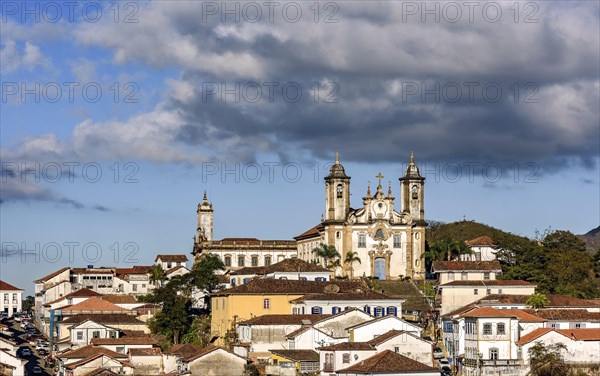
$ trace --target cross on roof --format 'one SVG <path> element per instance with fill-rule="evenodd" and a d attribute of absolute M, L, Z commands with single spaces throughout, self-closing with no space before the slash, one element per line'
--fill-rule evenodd
<path fill-rule="evenodd" d="M 384 177 L 381 173 L 380 171 L 376 177 L 379 181 L 379 186 L 381 186 L 381 179 L 385 178 Z"/>

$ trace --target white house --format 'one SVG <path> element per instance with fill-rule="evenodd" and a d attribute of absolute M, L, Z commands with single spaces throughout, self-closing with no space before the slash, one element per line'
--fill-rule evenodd
<path fill-rule="evenodd" d="M 76 362 L 64 364 L 63 367 L 65 376 L 80 376 L 89 375 L 90 372 L 100 368 L 106 369 L 117 374 L 133 375 L 134 369 L 128 362 L 100 353 L 92 355 L 82 360 Z"/>
<path fill-rule="evenodd" d="M 97 323 L 91 320 L 87 320 L 79 324 L 70 327 L 70 342 L 75 347 L 88 346 L 93 338 L 117 338 L 119 334 L 119 329 L 105 325 Z"/>
<path fill-rule="evenodd" d="M 396 316 L 388 315 L 388 316 L 377 318 L 346 328 L 347 332 L 349 333 L 350 341 L 355 342 L 364 342 L 369 341 L 392 330 L 396 330 L 410 332 L 420 336 L 422 329 L 420 326 L 410 323 Z"/>
<path fill-rule="evenodd" d="M 411 359 L 430 366 L 434 366 L 435 362 L 433 356 L 434 343 L 423 339 L 414 333 L 400 330 L 391 330 L 388 332 L 378 336 L 367 342 L 374 346 L 378 352 L 389 350 L 403 355 Z"/>
<path fill-rule="evenodd" d="M 222 348 L 214 346 L 209 346 L 187 357 L 181 358 L 184 370 L 188 371 L 193 375 L 228 376 L 243 376 L 247 360 L 237 355 Z"/>
<path fill-rule="evenodd" d="M 537 316 L 547 320 L 545 327 L 557 329 L 573 329 L 596 328 L 600 328 L 600 312 L 591 312 L 585 309 L 539 309 L 535 310 L 531 309 L 527 311 Z"/>
<path fill-rule="evenodd" d="M 0 312 L 5 312 L 10 318 L 14 313 L 22 311 L 22 298 L 23 290 L 1 280 L 0 281 Z"/>
<path fill-rule="evenodd" d="M 28 361 L 20 358 L 15 355 L 4 350 L 0 349 L 0 374 L 5 375 L 22 376 L 26 376 L 25 365 Z"/>
<path fill-rule="evenodd" d="M 434 261 L 432 264 L 433 273 L 437 274 L 440 285 L 443 284 L 454 281 L 483 281 L 496 280 L 498 276 L 502 274 L 501 267 L 499 261 L 495 260 L 491 261 Z"/>
<path fill-rule="evenodd" d="M 436 286 L 437 292 L 436 300 L 441 299 L 441 307 L 440 314 L 445 314 L 465 306 L 478 300 L 488 295 L 495 294 L 532 295 L 535 291 L 536 285 L 527 281 L 513 280 L 500 280 L 478 281 L 457 280 Z"/>
<path fill-rule="evenodd" d="M 600 312 L 600 301 L 592 299 L 580 299 L 568 295 L 546 294 L 548 302 L 543 309 L 584 309 L 591 312 Z M 480 299 L 475 303 L 480 306 L 489 306 L 501 309 L 524 309 L 531 308 L 526 304 L 531 295 L 490 294 Z"/>
<path fill-rule="evenodd" d="M 322 376 L 326 376 L 342 369 L 349 367 L 370 357 L 377 353 L 375 346 L 365 342 L 344 342 L 334 345 L 326 346 L 318 349 L 320 357 L 321 373 Z"/>
<path fill-rule="evenodd" d="M 294 280 L 323 281 L 329 281 L 333 272 L 320 266 L 307 262 L 298 258 L 288 258 L 273 264 L 261 266 L 252 266 L 241 268 L 230 273 L 230 280 L 232 285 L 237 285 L 244 284 L 255 278 L 268 278 Z"/>
<path fill-rule="evenodd" d="M 151 348 L 159 343 L 158 342 L 155 337 L 146 334 L 142 332 L 138 332 L 125 330 L 119 330 L 119 336 L 115 338 L 92 338 L 90 342 L 93 346 L 106 348 L 117 353 L 127 354 L 130 349 L 144 349 Z"/>
<path fill-rule="evenodd" d="M 497 247 L 489 236 L 482 236 L 469 240 L 465 242 L 468 247 L 473 251 L 473 254 L 465 254 L 460 256 L 462 261 L 488 261 L 495 260 L 496 258 Z"/>
<path fill-rule="evenodd" d="M 336 371 L 336 376 L 380 375 L 391 376 L 439 376 L 440 372 L 439 369 L 422 363 L 390 350 L 384 350 L 370 357 L 345 368 Z"/>
<path fill-rule="evenodd" d="M 387 295 L 365 288 L 363 290 L 350 292 L 339 292 L 333 291 L 329 293 L 308 294 L 296 299 L 290 301 L 292 308 L 292 313 L 297 314 L 306 314 L 310 313 L 317 314 L 335 314 L 350 309 L 355 308 L 360 309 L 367 313 L 377 317 L 388 315 L 401 315 L 403 299 L 393 298 Z"/>
<path fill-rule="evenodd" d="M 290 333 L 286 336 L 288 343 L 287 349 L 292 350 L 314 350 L 320 347 L 326 346 L 348 341 L 348 337 L 336 338 L 329 335 L 313 326 L 304 326 Z"/>
<path fill-rule="evenodd" d="M 546 345 L 561 343 L 566 346 L 566 351 L 562 352 L 564 359 L 567 363 L 578 365 L 589 365 L 593 366 L 598 364 L 598 359 L 600 352 L 600 328 L 584 329 L 562 329 L 540 328 L 519 339 L 518 343 L 526 365 L 529 364 L 528 350 L 537 343 L 542 343 Z"/>
<path fill-rule="evenodd" d="M 162 374 L 165 372 L 163 361 L 163 355 L 159 347 L 153 347 L 151 348 L 132 348 L 128 350 L 129 358 L 129 362 L 135 369 L 135 374 L 157 375 Z"/>
<path fill-rule="evenodd" d="M 168 271 L 170 269 L 177 267 L 182 267 L 187 268 L 188 259 L 186 255 L 182 254 L 171 255 L 167 255 L 159 254 L 155 259 L 155 264 L 160 265 L 164 271 Z"/>
<path fill-rule="evenodd" d="M 313 326 L 325 333 L 334 338 L 340 338 L 349 337 L 348 331 L 346 329 L 349 327 L 369 321 L 373 320 L 373 316 L 359 309 L 352 308 L 317 321 Z"/>

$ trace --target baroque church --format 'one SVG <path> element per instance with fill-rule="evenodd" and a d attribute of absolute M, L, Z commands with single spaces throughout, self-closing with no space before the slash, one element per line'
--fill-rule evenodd
<path fill-rule="evenodd" d="M 355 209 L 350 206 L 350 178 L 339 160 L 337 151 L 335 161 L 325 179 L 325 213 L 320 223 L 291 240 L 260 240 L 253 238 L 227 238 L 220 240 L 213 240 L 213 208 L 205 195 L 197 210 L 198 218 L 197 236 L 194 237 L 194 255 L 197 260 L 203 252 L 215 253 L 222 259 L 227 269 L 234 270 L 249 266 L 257 267 L 266 266 L 290 257 L 298 257 L 306 261 L 317 261 L 313 249 L 322 243 L 334 246 L 341 256 L 341 265 L 335 272 L 339 275 L 359 277 L 372 276 L 381 279 L 398 279 L 404 277 L 410 277 L 417 280 L 425 277 L 424 261 L 421 256 L 425 250 L 425 229 L 427 224 L 424 220 L 424 177 L 422 177 L 411 153 L 410 161 L 403 176 L 399 178 L 401 195 L 400 211 L 395 211 L 395 198 L 392 194 L 391 182 L 385 193 L 381 183 L 383 175 L 377 174 L 378 184 L 373 194 L 369 185 L 362 201 L 362 207 Z M 342 263 L 350 251 L 355 252 L 361 261 L 350 264 Z"/>

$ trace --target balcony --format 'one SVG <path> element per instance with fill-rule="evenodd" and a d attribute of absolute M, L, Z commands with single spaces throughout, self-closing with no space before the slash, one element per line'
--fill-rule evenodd
<path fill-rule="evenodd" d="M 334 372 L 334 364 L 332 363 L 324 363 L 323 368 L 323 372 Z"/>

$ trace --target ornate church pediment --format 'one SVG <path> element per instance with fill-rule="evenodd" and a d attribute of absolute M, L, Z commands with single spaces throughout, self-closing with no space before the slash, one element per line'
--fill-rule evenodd
<path fill-rule="evenodd" d="M 388 227 L 383 224 L 383 222 L 379 222 L 374 226 L 368 229 L 367 231 L 369 235 L 370 238 L 378 240 L 386 241 L 391 235 L 391 230 L 387 228 Z"/>

